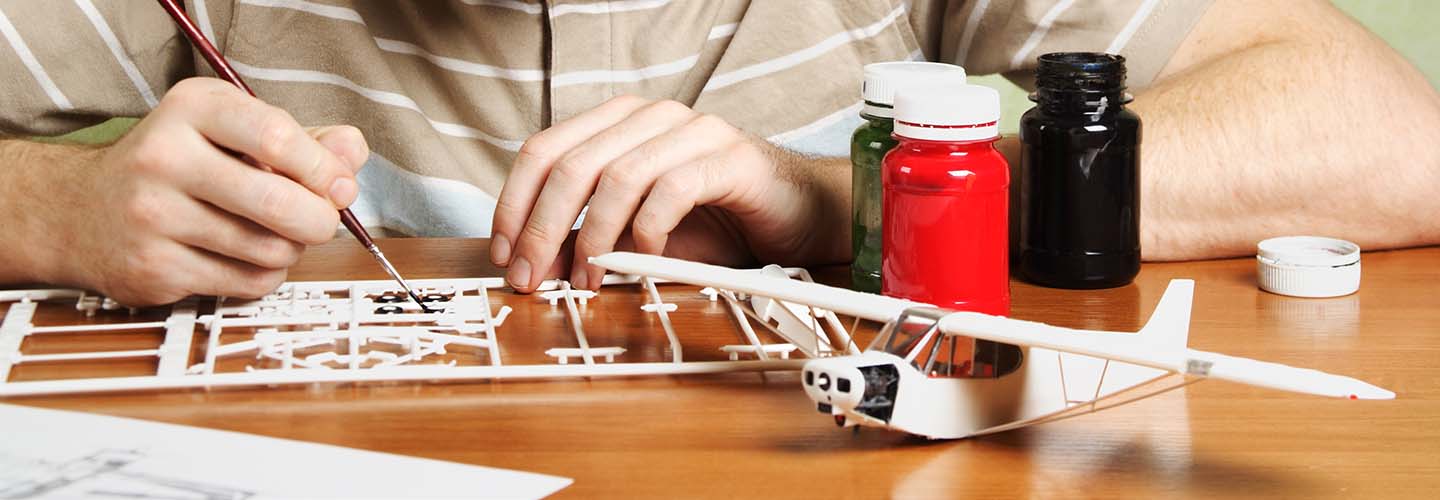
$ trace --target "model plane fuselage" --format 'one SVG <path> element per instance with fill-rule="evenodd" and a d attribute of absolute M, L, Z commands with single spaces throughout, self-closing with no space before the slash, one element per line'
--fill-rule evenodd
<path fill-rule="evenodd" d="M 805 392 L 821 412 L 832 415 L 838 425 L 880 427 L 938 439 L 954 439 L 1008 429 L 1034 422 L 1162 378 L 1171 371 L 1033 346 L 1022 346 L 974 339 L 944 332 L 940 323 L 954 312 L 923 307 L 910 309 L 885 326 L 867 350 L 861 354 L 811 360 L 802 367 L 802 382 Z M 1183 349 L 1187 337 L 1193 282 L 1182 280 L 1173 282 L 1149 323 L 1140 333 L 1126 333 L 1114 343 L 1146 344 L 1160 350 Z M 1001 318 L 993 318 L 1027 327 L 1039 324 Z M 1067 335 L 1063 329 L 1055 329 L 1053 335 Z"/>
<path fill-rule="evenodd" d="M 1116 362 L 1105 364 L 1104 360 L 1032 347 L 1020 349 L 1022 359 L 1016 371 L 997 377 L 964 377 L 927 375 L 901 357 L 884 351 L 872 350 L 856 355 L 811 360 L 804 365 L 801 377 L 804 391 L 822 413 L 832 415 L 838 425 L 880 427 L 938 439 L 955 439 L 1007 429 L 1062 412 L 1079 405 L 1164 377 L 1165 371 Z"/>

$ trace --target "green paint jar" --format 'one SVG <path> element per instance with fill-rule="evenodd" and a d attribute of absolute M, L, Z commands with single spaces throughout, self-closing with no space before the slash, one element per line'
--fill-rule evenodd
<path fill-rule="evenodd" d="M 898 144 L 893 135 L 893 107 L 895 91 L 900 88 L 914 86 L 958 86 L 966 84 L 966 75 L 961 67 L 947 64 L 924 62 L 886 62 L 865 65 L 862 89 L 863 106 L 860 115 L 864 122 L 853 132 L 851 145 L 852 175 L 852 289 L 872 293 L 879 293 L 881 288 L 882 202 L 881 164 L 884 156 Z"/>

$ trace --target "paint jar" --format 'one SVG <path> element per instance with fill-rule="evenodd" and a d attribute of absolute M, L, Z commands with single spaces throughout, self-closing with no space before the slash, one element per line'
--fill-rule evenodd
<path fill-rule="evenodd" d="M 945 308 L 999 315 L 1009 315 L 1008 246 L 1008 203 L 1009 167 L 1003 155 L 995 148 L 1000 113 L 998 92 L 988 87 L 968 85 L 946 88 L 924 87 L 901 90 L 896 96 L 895 136 L 899 143 L 882 161 L 883 207 L 882 289 L 884 294 L 932 304 Z"/>
<path fill-rule="evenodd" d="M 1080 289 L 1117 287 L 1130 283 L 1139 271 L 1141 251 L 1139 241 L 1140 206 L 1139 177 L 1141 121 L 1138 115 L 1124 107 L 1131 99 L 1125 92 L 1125 60 L 1122 56 L 1099 53 L 1053 53 L 1039 57 L 1036 92 L 1030 97 L 1036 104 L 1021 120 L 1020 137 L 1023 144 L 1019 177 L 1020 202 L 1019 271 L 1027 281 L 1050 287 Z"/>
<path fill-rule="evenodd" d="M 881 286 L 881 194 L 882 190 L 880 166 L 883 158 L 896 144 L 893 134 L 893 109 L 894 95 L 897 88 L 920 85 L 955 86 L 966 84 L 966 75 L 961 67 L 949 64 L 925 62 L 884 62 L 865 65 L 861 94 L 864 102 L 860 115 L 864 122 L 853 132 L 851 144 L 852 176 L 852 289 L 879 294 Z"/>

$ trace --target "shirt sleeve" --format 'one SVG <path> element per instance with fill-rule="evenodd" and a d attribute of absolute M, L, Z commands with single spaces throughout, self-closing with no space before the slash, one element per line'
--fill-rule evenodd
<path fill-rule="evenodd" d="M 172 85 L 195 72 L 190 47 L 166 13 L 155 3 L 126 0 L 80 0 L 72 2 L 11 1 L 0 3 L 0 91 L 0 135 L 21 136 L 44 136 L 61 134 L 115 117 L 139 117 L 149 112 Z"/>
<path fill-rule="evenodd" d="M 1036 59 L 1047 52 L 1084 51 L 1117 53 L 1126 56 L 1129 88 L 1142 89 L 1150 85 L 1209 6 L 1211 0 L 915 0 L 910 19 L 928 59 L 962 65 L 971 74 L 1002 74 L 1023 87 L 1033 90 Z"/>

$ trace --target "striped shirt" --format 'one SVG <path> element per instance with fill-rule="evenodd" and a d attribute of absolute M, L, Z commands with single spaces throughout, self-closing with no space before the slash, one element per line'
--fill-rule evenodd
<path fill-rule="evenodd" d="M 518 148 L 528 136 L 621 94 L 676 100 L 793 150 L 816 155 L 845 156 L 850 132 L 858 122 L 860 69 L 869 62 L 922 59 L 962 64 L 971 74 L 1000 73 L 1028 87 L 1036 56 L 1053 51 L 1107 51 L 1127 55 L 1131 88 L 1147 86 L 1207 7 L 1209 0 L 438 0 L 416 1 L 340 0 L 188 0 L 185 9 L 262 98 L 289 111 L 302 125 L 352 124 L 364 131 L 374 153 L 360 177 L 362 194 L 354 209 L 366 224 L 407 234 L 431 236 L 487 236 L 495 201 Z M 173 83 L 191 75 L 213 75 L 157 5 L 137 0 L 0 0 L 0 133 L 25 136 L 58 134 L 119 116 L 143 117 Z"/>

